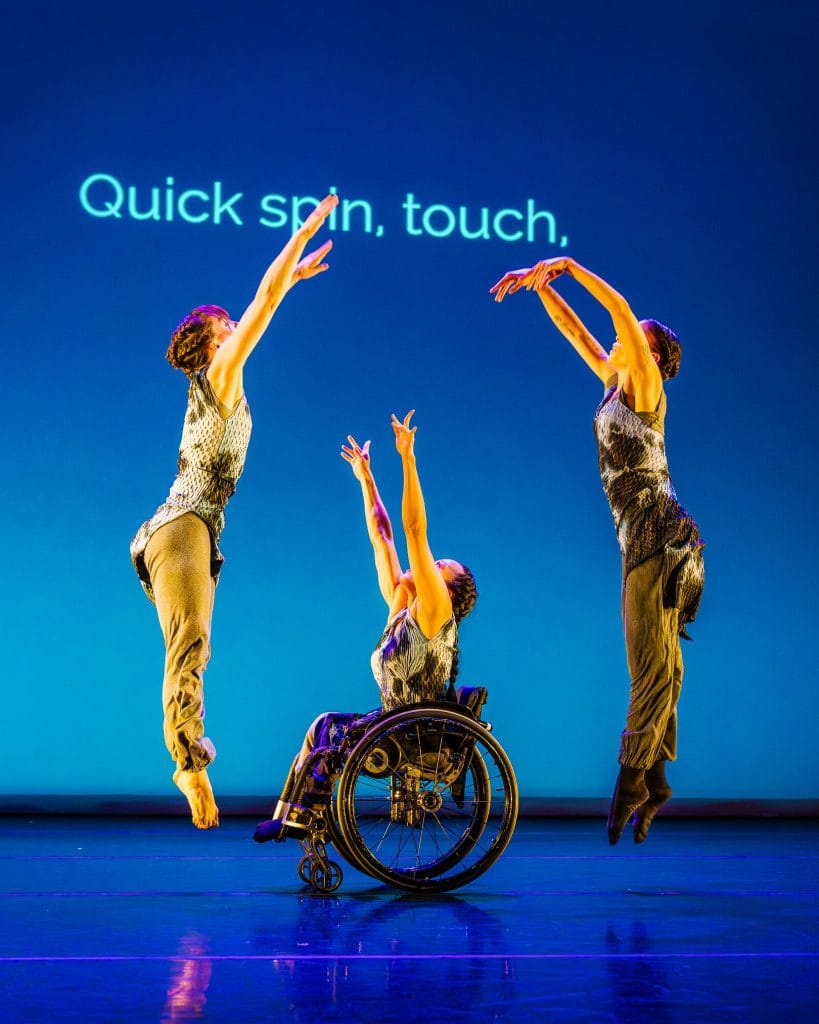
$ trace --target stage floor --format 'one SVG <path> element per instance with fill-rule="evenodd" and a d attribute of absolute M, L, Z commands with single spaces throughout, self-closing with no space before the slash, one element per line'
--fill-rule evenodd
<path fill-rule="evenodd" d="M 646 844 L 636 848 L 627 835 L 615 849 L 607 846 L 603 820 L 523 820 L 504 858 L 477 882 L 448 896 L 416 897 L 382 887 L 348 867 L 340 891 L 323 897 L 305 892 L 295 873 L 300 850 L 296 843 L 257 845 L 250 840 L 252 820 L 229 818 L 218 831 L 200 833 L 178 818 L 0 817 L 0 1019 L 5 1022 L 280 1021 L 385 1024 L 412 1022 L 669 1022 L 816 1022 L 819 1013 L 819 821 L 659 820 Z"/>

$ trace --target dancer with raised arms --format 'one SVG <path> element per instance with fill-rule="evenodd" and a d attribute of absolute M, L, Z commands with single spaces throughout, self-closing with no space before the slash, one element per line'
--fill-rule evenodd
<path fill-rule="evenodd" d="M 286 815 L 293 806 L 303 822 L 314 807 L 328 804 L 334 780 L 330 768 L 322 758 L 310 771 L 301 790 L 293 786 L 313 749 L 337 746 L 354 727 L 362 727 L 383 711 L 428 700 L 441 700 L 453 689 L 458 670 L 458 625 L 473 608 L 477 595 L 474 578 L 467 566 L 450 559 L 434 560 L 427 537 L 427 515 L 414 453 L 416 427 L 410 425 L 412 410 L 403 421 L 392 415 L 392 425 L 403 470 L 402 517 L 410 569 L 402 570 L 396 548 L 392 525 L 376 485 L 370 459 L 370 440 L 360 447 L 351 435 L 341 452 L 361 486 L 366 524 L 373 550 L 379 587 L 388 608 L 387 622 L 371 658 L 371 667 L 381 695 L 381 707 L 367 714 L 327 712 L 314 721 L 293 764 L 272 819 L 258 824 L 254 837 L 259 842 L 287 839 Z"/>
<path fill-rule="evenodd" d="M 677 757 L 677 705 L 683 677 L 683 664 L 679 639 L 697 613 L 703 586 L 702 544 L 696 523 L 678 501 L 669 476 L 664 439 L 666 404 L 664 382 L 678 373 L 682 348 L 675 333 L 654 319 L 638 321 L 625 298 L 606 282 L 568 257 L 540 261 L 532 267 L 510 271 L 491 290 L 497 302 L 523 288 L 537 293 L 554 324 L 603 383 L 606 391 L 594 417 L 601 477 L 611 510 L 621 551 L 623 571 L 622 614 L 628 667 L 631 681 L 629 704 L 619 752 L 620 768 L 608 816 L 608 841 L 614 845 L 631 819 L 635 843 L 644 842 L 657 811 L 672 796 L 664 765 Z M 597 341 L 551 283 L 563 274 L 571 277 L 603 305 L 612 318 L 616 338 L 609 352 Z"/>
<path fill-rule="evenodd" d="M 219 813 L 206 769 L 217 753 L 212 742 L 204 733 L 203 675 L 210 655 L 211 621 L 215 589 L 224 558 L 218 546 L 225 520 L 224 510 L 244 466 L 251 429 L 251 418 L 244 390 L 243 371 L 248 358 L 264 334 L 285 294 L 296 284 L 329 269 L 324 260 L 332 245 L 330 240 L 304 257 L 304 250 L 336 205 L 339 199 L 332 194 L 319 203 L 266 270 L 254 298 L 237 323 L 220 305 L 199 305 L 182 320 L 172 335 L 166 358 L 189 378 L 188 402 L 178 457 L 178 472 L 166 499 L 131 541 L 131 558 L 148 597 L 155 604 L 166 648 L 163 693 L 165 743 L 176 765 L 173 780 L 187 799 L 194 826 L 204 830 L 218 825 Z"/>

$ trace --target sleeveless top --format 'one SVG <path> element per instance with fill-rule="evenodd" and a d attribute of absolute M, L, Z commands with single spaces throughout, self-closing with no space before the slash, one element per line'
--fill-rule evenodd
<path fill-rule="evenodd" d="M 399 611 L 387 625 L 371 657 L 371 667 L 381 693 L 382 708 L 386 710 L 423 701 L 443 699 L 451 671 L 454 651 L 457 643 L 458 629 L 453 615 L 431 639 L 426 637 L 406 608 Z"/>
<path fill-rule="evenodd" d="M 624 565 L 624 576 L 647 559 L 662 553 L 665 557 L 664 571 L 666 575 L 665 606 L 679 609 L 680 629 L 684 633 L 685 624 L 694 620 L 700 601 L 703 584 L 702 542 L 696 522 L 678 501 L 669 474 L 663 434 L 667 398 L 663 392 L 656 413 L 638 413 L 630 409 L 615 379 L 607 389 L 594 417 L 601 479 L 611 510 Z"/>
<path fill-rule="evenodd" d="M 178 471 L 167 498 L 150 519 L 139 528 L 130 546 L 132 560 L 148 597 L 153 600 L 151 583 L 144 561 L 144 551 L 153 534 L 165 524 L 189 512 L 195 513 L 207 524 L 212 540 L 211 575 L 217 579 L 224 559 L 217 545 L 225 522 L 224 507 L 236 488 L 236 483 L 243 470 L 252 427 L 250 412 L 244 393 L 232 412 L 226 417 L 208 379 L 206 370 L 201 370 L 191 376 L 177 467 Z"/>

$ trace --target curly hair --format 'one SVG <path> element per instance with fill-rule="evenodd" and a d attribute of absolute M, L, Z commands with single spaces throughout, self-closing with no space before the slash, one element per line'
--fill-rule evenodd
<path fill-rule="evenodd" d="M 169 363 L 174 367 L 180 369 L 188 376 L 208 366 L 208 346 L 213 337 L 214 319 L 228 319 L 228 313 L 223 307 L 215 305 L 200 305 L 184 317 L 172 334 L 166 356 Z"/>
<path fill-rule="evenodd" d="M 652 349 L 659 355 L 658 367 L 664 380 L 672 378 L 678 373 L 681 359 L 681 343 L 676 334 L 670 328 L 655 320 L 649 319 L 642 321 L 642 325 L 646 330 L 650 339 Z"/>
<path fill-rule="evenodd" d="M 474 576 L 470 569 L 461 563 L 463 572 L 459 573 L 449 582 L 448 587 L 452 603 L 453 615 L 458 623 L 468 615 L 473 608 L 478 595 Z"/>
<path fill-rule="evenodd" d="M 462 565 L 463 571 L 456 576 L 449 582 L 448 587 L 452 602 L 453 616 L 458 624 L 472 611 L 478 595 L 474 575 L 467 567 Z M 452 660 L 449 679 L 449 685 L 453 689 L 458 674 L 459 664 L 459 647 L 456 639 Z"/>

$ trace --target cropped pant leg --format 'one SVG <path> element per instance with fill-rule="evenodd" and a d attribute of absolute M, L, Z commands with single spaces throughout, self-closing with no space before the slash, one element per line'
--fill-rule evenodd
<path fill-rule="evenodd" d="M 210 656 L 210 636 L 215 587 L 215 581 L 211 576 L 211 537 L 206 523 L 193 513 L 187 513 L 161 527 L 146 546 L 145 563 L 150 577 L 166 650 L 163 684 L 164 734 L 166 746 L 180 770 L 196 772 L 204 769 L 217 755 L 213 744 L 204 734 L 203 675 Z"/>
<path fill-rule="evenodd" d="M 307 731 L 300 750 L 293 762 L 281 794 L 280 801 L 303 803 L 310 806 L 326 802 L 331 796 L 336 777 L 329 755 L 312 759 L 313 752 L 323 747 L 336 751 L 344 739 L 354 732 L 353 739 L 356 743 L 372 722 L 378 718 L 382 712 L 379 708 L 366 713 L 326 712 L 316 718 Z M 308 761 L 311 761 L 309 769 L 300 777 Z"/>
<path fill-rule="evenodd" d="M 677 744 L 677 705 L 682 685 L 683 667 L 678 631 L 678 609 L 664 607 L 663 597 L 665 583 L 664 556 L 660 554 L 639 565 L 626 576 L 623 586 L 622 612 L 627 661 L 630 678 L 630 695 L 625 728 L 622 733 L 619 760 L 621 765 L 636 768 L 650 768 L 657 760 L 675 760 Z"/>
<path fill-rule="evenodd" d="M 355 713 L 327 712 L 318 717 L 311 725 L 306 734 L 301 749 L 294 762 L 293 769 L 297 776 L 314 751 L 319 748 L 329 748 L 336 749 L 349 731 L 363 717 Z M 302 786 L 294 788 L 288 799 L 297 802 L 303 801 L 309 804 L 326 800 L 332 792 L 334 777 L 327 757 L 321 757 L 314 761 L 310 769 L 305 775 Z"/>

